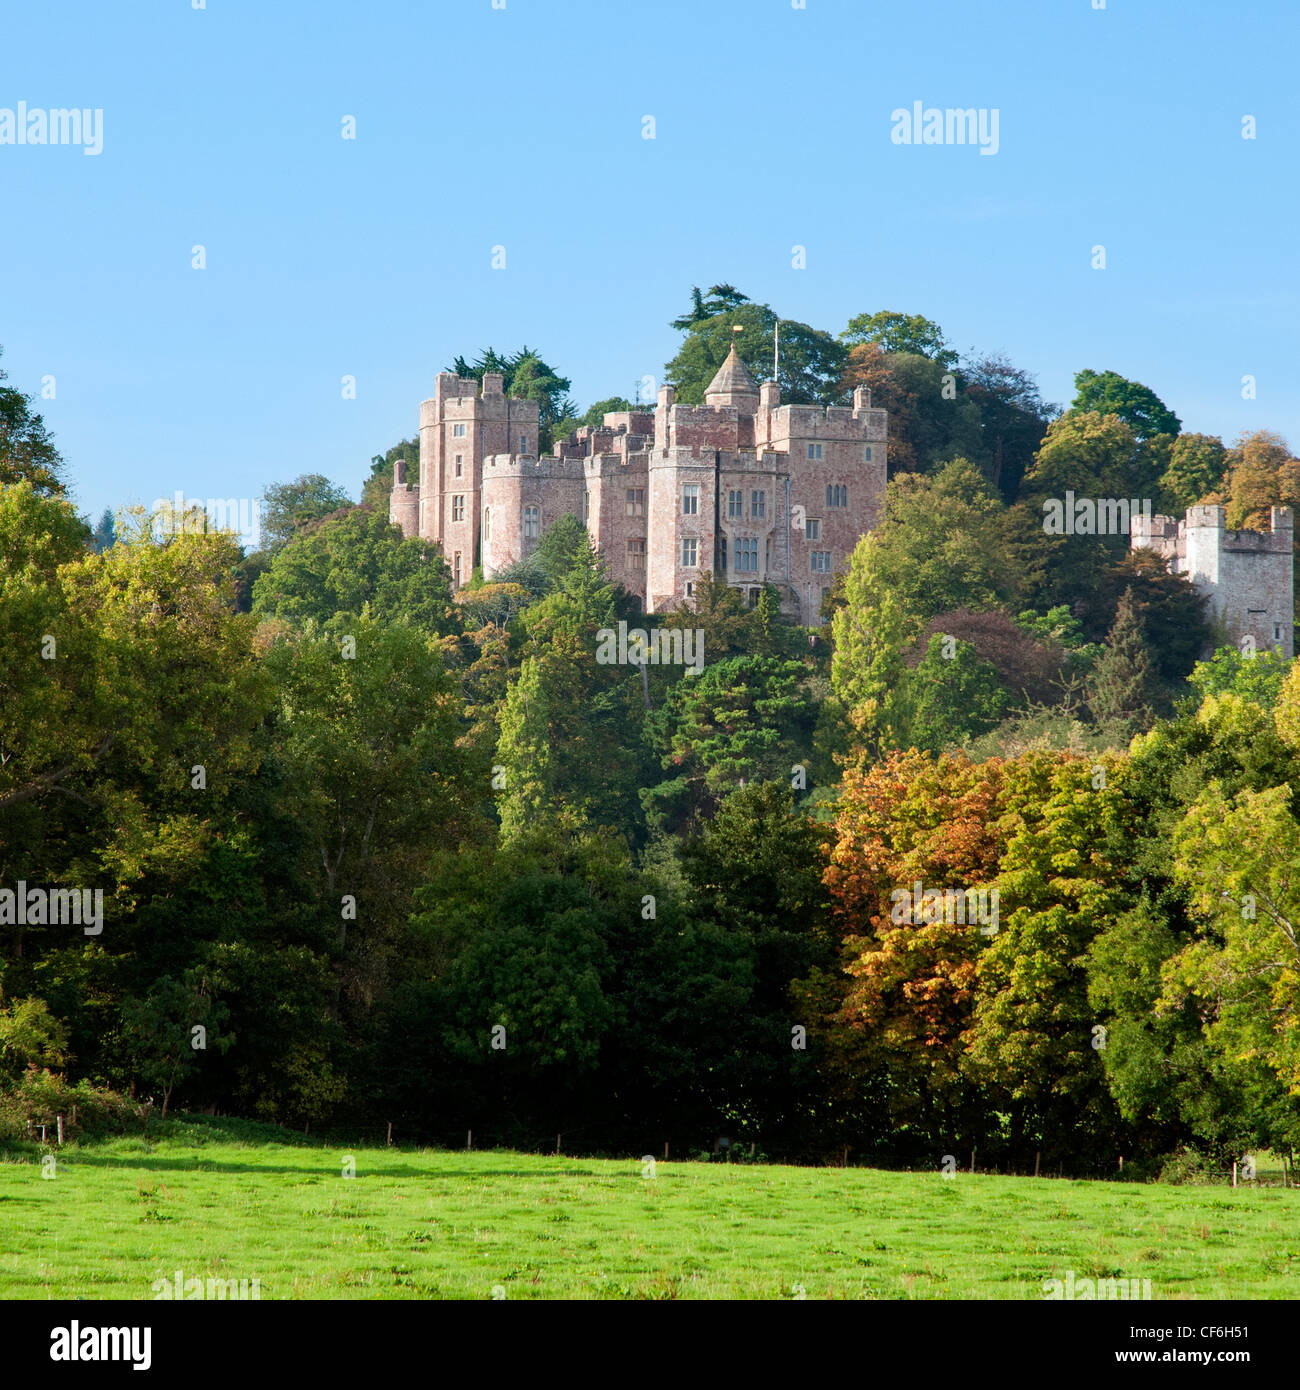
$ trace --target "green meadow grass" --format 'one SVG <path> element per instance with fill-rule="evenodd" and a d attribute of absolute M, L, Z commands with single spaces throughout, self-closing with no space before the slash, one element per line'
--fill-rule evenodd
<path fill-rule="evenodd" d="M 220 1125 L 185 1121 L 171 1125 L 166 1139 L 122 1138 L 59 1150 L 55 1178 L 45 1179 L 35 1152 L 0 1156 L 0 1298 L 151 1298 L 158 1278 L 259 1278 L 262 1299 L 490 1299 L 625 1298 L 806 1298 L 1041 1299 L 1046 1278 L 1150 1278 L 1153 1299 L 1293 1298 L 1300 1267 L 1300 1191 L 1201 1188 L 871 1170 L 659 1162 L 650 1181 L 638 1161 L 576 1159 L 515 1153 L 329 1147 L 312 1142 L 250 1142 Z M 341 1177 L 343 1158 L 355 1158 L 356 1178 Z"/>

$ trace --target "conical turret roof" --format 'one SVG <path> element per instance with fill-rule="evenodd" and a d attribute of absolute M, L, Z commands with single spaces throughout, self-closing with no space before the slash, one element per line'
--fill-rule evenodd
<path fill-rule="evenodd" d="M 758 387 L 737 352 L 734 340 L 727 357 L 707 388 L 705 394 L 706 398 L 719 394 L 743 394 L 758 395 Z"/>

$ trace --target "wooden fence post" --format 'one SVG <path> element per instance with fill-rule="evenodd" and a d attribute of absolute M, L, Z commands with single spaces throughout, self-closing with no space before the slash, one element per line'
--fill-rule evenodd
<path fill-rule="evenodd" d="M 1040 1165 L 1041 1151 L 1036 1151 L 1034 1177 L 1038 1178 L 1040 1174 Z"/>
<path fill-rule="evenodd" d="M 56 1117 L 57 1121 L 57 1143 L 61 1146 L 63 1142 L 63 1117 L 61 1113 Z"/>

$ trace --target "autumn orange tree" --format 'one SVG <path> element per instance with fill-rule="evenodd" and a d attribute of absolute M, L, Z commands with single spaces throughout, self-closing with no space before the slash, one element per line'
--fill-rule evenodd
<path fill-rule="evenodd" d="M 894 911 L 897 890 L 967 888 L 993 882 L 1004 840 L 999 824 L 1004 766 L 996 760 L 977 765 L 960 754 L 933 758 L 912 749 L 873 767 L 846 771 L 825 878 L 842 944 L 842 973 L 837 981 L 815 975 L 803 983 L 806 998 L 819 1013 L 831 1087 L 842 1107 L 866 1087 L 882 1099 L 891 1127 L 904 1145 L 945 1141 L 970 1131 L 978 1102 L 962 1081 L 962 1039 L 973 1009 L 978 955 L 986 941 L 977 925 L 944 921 L 914 922 L 910 912 Z"/>

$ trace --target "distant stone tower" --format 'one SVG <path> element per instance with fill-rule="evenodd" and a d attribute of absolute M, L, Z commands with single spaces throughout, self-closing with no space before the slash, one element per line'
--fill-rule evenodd
<path fill-rule="evenodd" d="M 1215 504 L 1190 507 L 1183 522 L 1164 516 L 1131 518 L 1131 547 L 1152 549 L 1168 562 L 1171 572 L 1185 575 L 1209 601 L 1208 610 L 1235 644 L 1250 636 L 1257 650 L 1275 650 L 1290 659 L 1294 654 L 1293 550 L 1293 514 L 1289 508 L 1272 507 L 1269 532 L 1226 529 L 1226 509 Z"/>
<path fill-rule="evenodd" d="M 482 383 L 445 372 L 436 377 L 434 396 L 420 405 L 420 475 L 417 489 L 396 480 L 390 500 L 390 521 L 402 526 L 403 532 L 440 543 L 458 588 L 469 581 L 476 564 L 480 563 L 483 459 L 492 455 L 516 454 L 537 456 L 540 417 L 538 401 L 506 397 L 501 373 L 485 373 Z"/>

